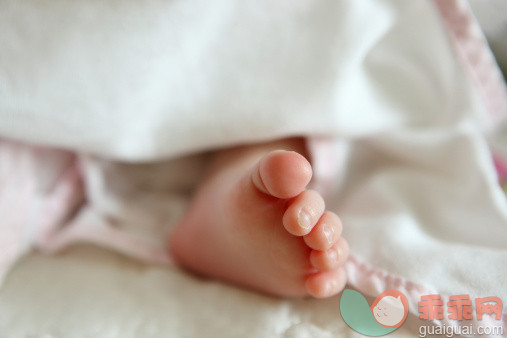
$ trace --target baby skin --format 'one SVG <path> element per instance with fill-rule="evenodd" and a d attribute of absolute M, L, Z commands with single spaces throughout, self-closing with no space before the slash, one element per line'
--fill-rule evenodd
<path fill-rule="evenodd" d="M 305 156 L 305 145 L 303 139 L 287 139 L 271 143 L 240 147 L 221 151 L 215 154 L 207 177 L 198 188 L 188 210 L 176 227 L 170 239 L 170 245 L 173 256 L 178 264 L 200 275 L 218 279 L 280 297 L 298 297 L 310 295 L 319 298 L 329 297 L 341 291 L 346 283 L 346 275 L 342 267 L 348 255 L 348 244 L 341 236 L 341 222 L 337 215 L 325 209 L 324 200 L 318 192 L 306 188 L 312 176 L 312 168 Z"/>

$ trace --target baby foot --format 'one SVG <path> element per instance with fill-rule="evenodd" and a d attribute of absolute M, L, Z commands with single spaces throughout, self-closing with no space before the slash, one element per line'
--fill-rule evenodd
<path fill-rule="evenodd" d="M 201 185 L 186 214 L 171 236 L 170 245 L 173 256 L 179 264 L 199 274 L 227 281 L 277 296 L 294 297 L 309 295 L 320 298 L 332 296 L 342 290 L 346 282 L 346 276 L 342 266 L 348 256 L 348 243 L 340 237 L 341 225 L 338 215 L 325 210 L 325 203 L 318 192 L 305 189 L 311 178 L 312 168 L 308 161 L 298 153 L 289 151 L 273 151 L 264 156 L 253 168 L 247 168 L 238 161 L 217 170 Z"/>

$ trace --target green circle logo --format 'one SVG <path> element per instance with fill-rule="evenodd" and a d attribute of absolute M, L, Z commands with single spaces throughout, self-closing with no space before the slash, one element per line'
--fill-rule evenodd
<path fill-rule="evenodd" d="M 356 291 L 349 289 L 345 289 L 342 294 L 340 302 L 340 310 L 342 317 L 349 327 L 361 334 L 374 337 L 385 335 L 394 331 L 404 323 L 408 314 L 408 301 L 405 295 L 399 291 L 395 290 L 387 290 L 380 294 L 370 306 L 363 295 Z"/>

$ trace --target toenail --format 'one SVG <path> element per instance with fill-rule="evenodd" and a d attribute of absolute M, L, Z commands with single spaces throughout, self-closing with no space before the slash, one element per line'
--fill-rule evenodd
<path fill-rule="evenodd" d="M 336 249 L 337 255 L 339 258 L 343 258 L 342 257 L 344 253 L 342 247 L 338 247 Z"/>
<path fill-rule="evenodd" d="M 334 231 L 333 230 L 330 226 L 326 225 L 324 225 L 322 229 L 323 234 L 328 244 L 332 244 L 333 242 L 333 235 Z"/>
<path fill-rule="evenodd" d="M 338 252 L 336 250 L 332 249 L 328 251 L 328 258 L 333 261 L 337 261 L 338 257 Z"/>
<path fill-rule="evenodd" d="M 333 280 L 331 280 L 326 283 L 324 294 L 327 295 L 333 294 L 332 293 L 335 286 L 335 281 Z"/>
<path fill-rule="evenodd" d="M 312 226 L 311 217 L 309 213 L 303 209 L 302 208 L 299 212 L 298 217 L 298 223 L 301 227 L 305 229 L 309 229 Z"/>

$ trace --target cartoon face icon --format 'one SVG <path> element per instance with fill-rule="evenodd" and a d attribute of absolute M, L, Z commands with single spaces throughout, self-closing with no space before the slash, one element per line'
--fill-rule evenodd
<path fill-rule="evenodd" d="M 404 321 L 408 313 L 408 303 L 406 298 L 402 293 L 396 294 L 395 290 L 389 290 L 388 294 L 385 292 L 378 296 L 371 307 L 372 314 L 377 322 L 383 326 L 388 327 L 399 327 Z"/>

